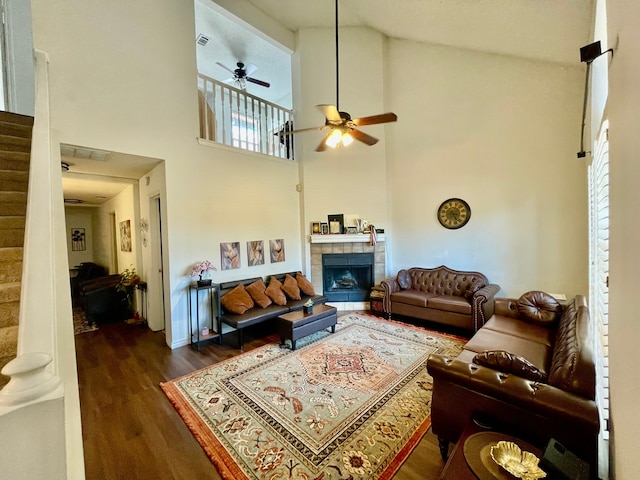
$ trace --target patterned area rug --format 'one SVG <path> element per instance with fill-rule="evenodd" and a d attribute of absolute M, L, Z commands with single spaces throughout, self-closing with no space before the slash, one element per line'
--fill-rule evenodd
<path fill-rule="evenodd" d="M 83 333 L 99 330 L 96 325 L 90 325 L 88 321 L 84 312 L 81 307 L 74 307 L 73 312 L 74 334 L 77 335 Z"/>
<path fill-rule="evenodd" d="M 432 381 L 425 368 L 427 358 L 432 352 L 456 356 L 465 341 L 404 324 L 351 313 L 339 318 L 335 335 L 325 330 L 299 340 L 296 352 L 273 343 L 161 385 L 161 387 L 225 479 L 387 479 L 392 477 L 429 428 Z"/>

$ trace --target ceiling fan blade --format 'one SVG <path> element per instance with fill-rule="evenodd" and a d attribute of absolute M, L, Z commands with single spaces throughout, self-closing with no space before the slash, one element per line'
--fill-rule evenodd
<path fill-rule="evenodd" d="M 316 127 L 312 127 L 301 129 L 293 130 L 289 131 L 277 132 L 273 135 L 279 135 L 283 136 L 284 135 L 288 135 L 296 133 L 300 133 L 309 131 L 313 131 L 320 130 L 324 128 L 324 126 L 320 126 Z"/>
<path fill-rule="evenodd" d="M 377 143 L 378 139 L 356 129 L 352 129 L 349 133 L 355 139 L 367 144 L 367 145 L 371 146 Z"/>
<path fill-rule="evenodd" d="M 334 130 L 331 130 L 324 136 L 322 140 L 319 144 L 315 150 L 317 152 L 321 152 L 325 151 L 327 147 L 326 142 L 326 141 L 333 131 Z"/>
<path fill-rule="evenodd" d="M 270 87 L 270 83 L 260 80 L 250 77 L 245 77 L 246 81 L 262 86 L 268 88 Z"/>
<path fill-rule="evenodd" d="M 329 122 L 337 124 L 342 124 L 342 119 L 335 105 L 330 105 L 322 104 L 315 106 L 321 111 L 322 111 L 325 117 Z"/>
<path fill-rule="evenodd" d="M 255 72 L 258 68 L 255 64 L 247 64 L 249 65 L 245 65 L 244 71 L 245 69 L 245 74 L 248 76 Z"/>
<path fill-rule="evenodd" d="M 228 71 L 232 74 L 235 75 L 235 72 L 221 63 L 220 62 L 216 62 L 216 64 Z"/>
<path fill-rule="evenodd" d="M 397 121 L 397 115 L 394 113 L 388 112 L 390 113 L 385 113 L 361 118 L 351 119 L 357 126 L 362 126 L 376 124 L 384 123 L 393 122 Z"/>

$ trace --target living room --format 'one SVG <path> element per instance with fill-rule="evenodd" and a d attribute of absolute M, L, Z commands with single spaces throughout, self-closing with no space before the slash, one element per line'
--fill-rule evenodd
<path fill-rule="evenodd" d="M 195 261 L 207 258 L 218 264 L 219 243 L 284 238 L 288 254 L 279 271 L 307 270 L 310 262 L 306 237 L 310 223 L 334 213 L 356 213 L 387 232 L 389 272 L 415 265 L 479 270 L 504 289 L 500 294 L 512 297 L 532 288 L 567 294 L 588 293 L 588 217 L 586 163 L 576 158 L 584 87 L 584 66 L 578 62 L 578 48 L 592 40 L 588 34 L 571 47 L 576 59 L 572 66 L 389 38 L 365 27 L 348 27 L 343 31 L 342 104 L 358 116 L 394 110 L 400 121 L 385 127 L 371 127 L 366 131 L 382 139 L 374 148 L 357 145 L 348 150 L 313 154 L 318 137 L 296 137 L 301 162 L 271 160 L 252 154 L 197 144 L 198 120 L 194 83 L 195 69 L 193 9 L 165 0 L 152 9 L 128 5 L 54 5 L 37 1 L 33 5 L 35 46 L 50 53 L 52 120 L 63 143 L 109 149 L 163 159 L 166 167 L 166 245 L 169 261 L 165 294 L 168 304 L 167 343 L 175 348 L 187 342 L 187 297 L 188 269 Z M 313 105 L 334 102 L 333 71 L 318 66 L 334 64 L 331 28 L 303 28 L 295 35 L 282 27 L 272 26 L 295 52 L 296 120 L 299 126 L 316 125 L 319 116 Z M 624 135 L 632 128 L 635 113 L 620 98 L 635 99 L 626 87 L 623 72 L 638 75 L 631 61 L 635 29 L 623 23 L 623 12 L 638 8 L 630 2 L 610 2 L 610 39 L 620 33 L 620 57 L 616 52 L 608 113 L 612 121 L 618 114 L 618 155 L 632 157 L 636 147 Z M 612 230 L 612 315 L 633 318 L 627 301 L 636 259 L 622 256 L 636 241 L 637 231 Z M 625 453 L 633 438 L 630 406 L 636 395 L 614 391 L 630 375 L 612 355 L 612 396 L 619 402 L 616 449 L 618 475 L 633 472 L 634 456 Z M 469 202 L 474 216 L 464 229 L 449 232 L 438 225 L 435 212 L 442 199 L 459 196 Z M 634 167 L 623 165 L 613 174 L 625 187 L 612 194 L 612 203 L 634 205 L 631 184 L 638 174 Z M 244 264 L 239 270 L 217 271 L 215 281 L 274 273 L 270 264 L 250 268 Z M 633 337 L 625 324 L 624 333 L 611 326 L 612 341 L 627 363 L 638 354 L 621 336 Z M 612 211 L 612 218 L 637 217 L 631 206 Z M 70 18 L 83 29 L 59 29 Z M 149 274 L 143 253 L 142 277 Z M 141 201 L 141 217 L 149 213 Z M 141 199 L 148 194 L 141 185 Z"/>

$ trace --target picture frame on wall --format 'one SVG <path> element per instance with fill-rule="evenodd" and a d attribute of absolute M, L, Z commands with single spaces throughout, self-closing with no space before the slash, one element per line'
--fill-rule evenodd
<path fill-rule="evenodd" d="M 132 252 L 131 226 L 131 220 L 126 220 L 119 223 L 120 237 L 120 250 L 126 252 Z"/>
<path fill-rule="evenodd" d="M 321 232 L 322 235 L 326 235 L 329 234 L 329 224 L 325 222 L 321 222 L 320 226 Z"/>
<path fill-rule="evenodd" d="M 311 225 L 311 233 L 312 235 L 316 235 L 321 233 L 320 226 L 320 222 L 312 222 Z"/>
<path fill-rule="evenodd" d="M 221 262 L 222 270 L 236 269 L 240 267 L 241 263 L 240 250 L 240 242 L 224 242 L 220 244 L 221 258 Z"/>
<path fill-rule="evenodd" d="M 344 214 L 332 214 L 328 215 L 329 233 L 332 234 L 342 234 L 344 227 Z"/>
<path fill-rule="evenodd" d="M 86 237 L 85 228 L 76 227 L 71 229 L 72 251 L 86 251 Z"/>
<path fill-rule="evenodd" d="M 248 265 L 251 266 L 264 265 L 264 244 L 262 240 L 257 241 L 251 241 L 247 242 Z"/>
<path fill-rule="evenodd" d="M 275 239 L 270 241 L 270 259 L 271 263 L 276 263 L 285 261 L 285 252 L 284 239 Z"/>

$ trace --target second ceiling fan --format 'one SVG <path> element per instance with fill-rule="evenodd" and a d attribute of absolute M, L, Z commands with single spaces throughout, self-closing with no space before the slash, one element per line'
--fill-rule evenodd
<path fill-rule="evenodd" d="M 288 135 L 307 131 L 320 130 L 329 130 L 315 150 L 322 153 L 328 147 L 337 148 L 350 145 L 354 139 L 371 146 L 377 143 L 378 139 L 361 131 L 357 127 L 375 124 L 379 124 L 397 121 L 397 115 L 391 112 L 353 119 L 350 114 L 339 110 L 339 55 L 338 0 L 335 0 L 335 38 L 336 60 L 336 105 L 328 105 L 324 104 L 315 106 L 325 115 L 325 125 L 283 132 L 279 135 Z"/>

